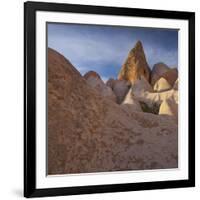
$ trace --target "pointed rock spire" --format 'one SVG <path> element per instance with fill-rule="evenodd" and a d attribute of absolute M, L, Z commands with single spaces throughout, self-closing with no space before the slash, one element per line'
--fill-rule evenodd
<path fill-rule="evenodd" d="M 171 86 L 165 78 L 161 77 L 154 85 L 154 91 L 158 92 L 162 92 L 168 90 L 172 89 L 171 88 Z"/>
<path fill-rule="evenodd" d="M 128 56 L 119 73 L 118 78 L 120 80 L 126 80 L 131 82 L 132 83 L 141 78 L 141 76 L 143 76 L 145 77 L 147 81 L 149 81 L 150 73 L 150 69 L 146 60 L 145 54 L 143 48 L 141 41 L 137 41 L 134 48 L 129 52 Z"/>

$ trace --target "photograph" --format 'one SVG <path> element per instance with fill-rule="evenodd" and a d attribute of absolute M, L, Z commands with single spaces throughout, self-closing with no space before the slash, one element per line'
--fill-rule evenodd
<path fill-rule="evenodd" d="M 105 25 L 46 22 L 46 72 L 47 120 L 46 124 L 47 130 L 46 134 L 47 140 L 47 175 L 57 175 L 91 173 L 121 172 L 128 171 L 163 170 L 179 168 L 178 135 L 179 109 L 179 69 L 184 66 L 179 66 L 179 43 L 179 29 Z"/>
<path fill-rule="evenodd" d="M 38 2 L 25 2 L 24 7 L 24 100 L 24 157 L 24 197 L 37 197 L 133 191 L 186 187 L 195 187 L 195 181 L 195 18 L 195 13 L 191 12 L 124 7 L 117 7 Z"/>

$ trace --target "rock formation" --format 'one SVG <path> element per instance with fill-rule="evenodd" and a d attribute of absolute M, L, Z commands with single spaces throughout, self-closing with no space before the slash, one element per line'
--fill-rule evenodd
<path fill-rule="evenodd" d="M 130 83 L 134 83 L 136 80 L 141 79 L 141 75 L 145 77 L 147 81 L 149 81 L 150 73 L 150 69 L 147 63 L 145 55 L 142 44 L 140 41 L 138 41 L 133 49 L 129 52 L 128 56 L 119 73 L 118 78 L 120 80 L 126 80 L 132 82 Z"/>
<path fill-rule="evenodd" d="M 116 80 L 112 78 L 111 78 L 107 80 L 106 85 L 112 89 L 113 90 L 115 82 L 116 82 Z"/>
<path fill-rule="evenodd" d="M 130 87 L 129 91 L 125 97 L 121 105 L 121 106 L 123 109 L 127 109 L 129 110 L 131 109 L 135 111 L 142 112 L 142 111 L 141 107 L 139 103 L 134 97 L 132 94 L 132 91 Z"/>
<path fill-rule="evenodd" d="M 102 80 L 101 79 L 101 78 L 98 73 L 97 73 L 94 71 L 91 71 L 87 72 L 84 76 L 84 77 L 86 80 L 92 77 L 95 78 Z"/>
<path fill-rule="evenodd" d="M 142 76 L 141 79 L 136 80 L 134 84 L 132 85 L 132 89 L 133 95 L 137 95 L 137 93 L 142 94 L 140 93 L 147 92 L 153 92 L 153 90 L 151 86 L 147 80 Z"/>
<path fill-rule="evenodd" d="M 177 122 L 178 118 L 178 104 L 172 99 L 166 99 L 168 100 L 164 100 L 160 106 L 159 115 L 166 115 L 173 116 Z"/>
<path fill-rule="evenodd" d="M 179 79 L 178 81 L 178 78 L 174 84 L 173 88 L 174 90 L 178 90 Z"/>
<path fill-rule="evenodd" d="M 166 79 L 171 86 L 173 86 L 178 77 L 178 72 L 177 68 L 173 68 L 169 70 L 163 74 L 162 73 L 162 77 Z"/>
<path fill-rule="evenodd" d="M 159 63 L 158 63 L 154 65 L 152 70 L 151 73 L 151 81 L 150 81 L 152 86 L 154 86 L 154 85 L 158 79 L 159 80 L 162 76 L 162 75 L 170 69 L 167 65 L 161 62 Z"/>
<path fill-rule="evenodd" d="M 172 88 L 171 86 L 165 78 L 161 77 L 159 80 L 158 79 L 154 85 L 154 91 L 158 92 L 162 92 L 168 90 Z"/>
<path fill-rule="evenodd" d="M 100 77 L 97 73 L 93 71 L 91 71 L 87 72 L 84 76 L 84 77 L 89 85 L 93 88 L 97 90 L 102 96 L 107 97 L 107 98 L 116 102 L 116 97 L 114 93 L 113 92 L 110 87 L 106 86 L 106 84 L 102 81 Z"/>
<path fill-rule="evenodd" d="M 132 110 L 125 110 L 119 105 L 101 95 L 97 90 L 92 88 L 76 69 L 72 65 L 68 60 L 58 53 L 51 49 L 48 49 L 48 143 L 48 174 L 88 173 L 91 172 L 116 171 L 121 170 L 133 170 L 178 168 L 178 142 L 177 138 L 178 134 L 177 125 L 170 116 L 165 116 L 139 112 Z"/>
<path fill-rule="evenodd" d="M 120 104 L 124 99 L 129 90 L 130 87 L 130 83 L 128 81 L 124 80 L 119 80 L 109 79 L 106 84 L 108 86 L 112 89 L 117 98 L 117 103 Z"/>
<path fill-rule="evenodd" d="M 172 99 L 177 103 L 178 103 L 178 91 L 173 89 L 172 89 L 170 90 L 169 90 L 161 92 L 147 92 L 149 91 L 138 93 L 140 92 L 136 93 L 133 92 L 135 97 L 137 100 L 145 103 L 149 106 L 150 106 L 150 107 L 156 103 L 158 105 L 160 105 L 162 102 L 163 101 L 171 98 Z"/>

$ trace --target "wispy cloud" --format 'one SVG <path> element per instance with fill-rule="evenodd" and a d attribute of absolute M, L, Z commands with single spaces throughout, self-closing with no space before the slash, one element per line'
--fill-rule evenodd
<path fill-rule="evenodd" d="M 150 66 L 158 62 L 164 62 L 169 65 L 177 66 L 178 62 L 177 47 L 177 31 L 163 31 L 156 29 L 125 28 L 117 27 L 96 26 L 78 25 L 70 25 L 48 24 L 48 46 L 55 49 L 65 56 L 79 70 L 81 74 L 83 74 L 90 70 L 93 70 L 100 74 L 106 80 L 110 77 L 116 77 L 119 70 L 131 48 L 133 47 L 137 40 L 141 40 L 143 44 L 148 62 Z"/>

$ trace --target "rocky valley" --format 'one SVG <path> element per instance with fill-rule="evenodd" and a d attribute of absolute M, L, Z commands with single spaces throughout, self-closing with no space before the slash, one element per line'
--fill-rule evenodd
<path fill-rule="evenodd" d="M 89 71 L 83 77 L 80 73 L 66 58 L 54 50 L 49 48 L 48 51 L 48 174 L 88 173 L 95 172 L 102 172 L 128 170 L 165 169 L 178 167 L 178 72 L 177 68 L 172 68 L 163 63 L 156 63 L 151 70 L 147 62 L 142 43 L 138 41 L 128 55 L 116 79 L 110 78 L 105 84 L 99 74 L 93 71 Z"/>

